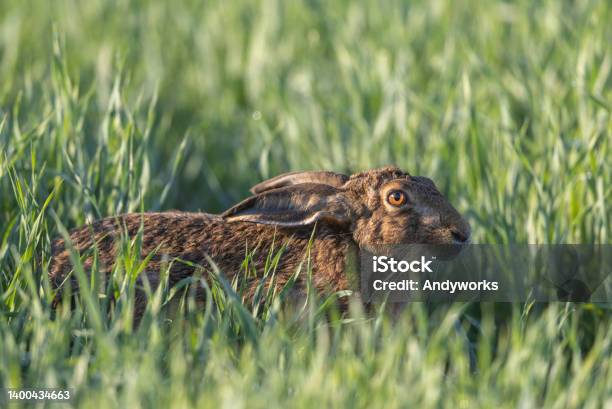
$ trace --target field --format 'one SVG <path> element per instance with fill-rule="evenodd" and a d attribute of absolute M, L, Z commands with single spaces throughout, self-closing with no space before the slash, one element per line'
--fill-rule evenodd
<path fill-rule="evenodd" d="M 410 304 L 397 323 L 380 313 L 365 314 L 356 302 L 349 315 L 340 316 L 327 301 L 313 295 L 301 308 L 284 309 L 282 296 L 271 296 L 262 310 L 241 301 L 240 291 L 229 286 L 212 288 L 209 305 L 197 306 L 189 292 L 162 286 L 152 295 L 142 326 L 132 329 L 133 277 L 143 269 L 135 243 L 125 243 L 115 274 L 117 303 L 111 315 L 105 314 L 107 294 L 82 290 L 74 309 L 55 314 L 50 305 L 54 295 L 46 276 L 52 238 L 89 220 L 130 211 L 178 209 L 218 213 L 247 195 L 249 187 L 265 178 L 290 170 L 319 169 L 353 172 L 390 163 L 431 178 L 471 224 L 475 243 L 611 243 L 612 221 L 612 23 L 612 5 L 606 1 L 481 2 L 477 1 L 257 1 L 1 0 L 0 5 L 0 388 L 72 387 L 72 405 L 84 408 L 286 407 L 587 408 L 612 407 L 612 307 L 608 304 Z M 174 316 L 164 306 L 176 301 Z"/>

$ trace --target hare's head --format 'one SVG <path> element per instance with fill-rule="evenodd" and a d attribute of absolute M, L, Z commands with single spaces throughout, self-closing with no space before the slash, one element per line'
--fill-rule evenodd
<path fill-rule="evenodd" d="M 463 244 L 469 241 L 470 226 L 437 189 L 430 179 L 418 176 L 412 176 L 393 166 L 347 176 L 331 172 L 295 172 L 281 175 L 254 186 L 251 190 L 254 195 L 226 211 L 222 216 L 229 221 L 242 221 L 296 228 L 325 223 L 342 231 L 351 232 L 355 242 L 362 246 L 381 244 Z"/>

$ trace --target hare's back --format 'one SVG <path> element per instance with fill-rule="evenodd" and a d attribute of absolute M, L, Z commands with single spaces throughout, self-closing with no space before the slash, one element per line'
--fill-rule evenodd
<path fill-rule="evenodd" d="M 70 245 L 62 238 L 55 240 L 52 246 L 52 260 L 49 273 L 51 278 L 62 275 L 72 269 L 69 247 L 73 247 L 82 256 L 84 268 L 90 268 L 93 261 L 93 249 L 97 251 L 98 259 L 103 265 L 110 266 L 115 261 L 118 243 L 125 239 L 132 240 L 137 237 L 141 238 L 140 246 L 143 257 L 151 253 L 158 254 L 158 258 L 164 255 L 179 257 L 198 251 L 203 252 L 202 245 L 220 233 L 224 228 L 224 223 L 219 217 L 203 213 L 171 212 L 160 212 L 158 213 L 141 213 L 125 214 L 98 220 L 70 231 Z M 91 256 L 85 255 L 90 250 Z"/>

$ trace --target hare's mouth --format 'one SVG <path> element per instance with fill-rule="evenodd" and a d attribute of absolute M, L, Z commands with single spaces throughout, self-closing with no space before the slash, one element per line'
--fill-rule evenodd
<path fill-rule="evenodd" d="M 456 230 L 452 230 L 454 231 L 451 231 L 452 240 L 452 244 L 457 245 L 466 245 L 470 243 L 471 241 L 471 237 L 472 236 L 463 234 L 463 233 Z"/>
<path fill-rule="evenodd" d="M 463 252 L 471 242 L 471 235 L 454 229 L 452 229 L 449 236 L 449 232 L 447 229 L 443 242 L 432 246 L 432 251 L 434 251 L 440 259 L 445 260 L 453 259 Z"/>

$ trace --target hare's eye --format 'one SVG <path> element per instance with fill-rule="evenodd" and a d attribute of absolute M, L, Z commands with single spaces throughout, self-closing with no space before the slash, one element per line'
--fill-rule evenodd
<path fill-rule="evenodd" d="M 389 203 L 390 204 L 394 206 L 399 207 L 403 205 L 407 202 L 407 198 L 405 193 L 403 191 L 399 190 L 395 190 L 391 192 L 390 192 L 387 198 L 387 199 Z"/>

